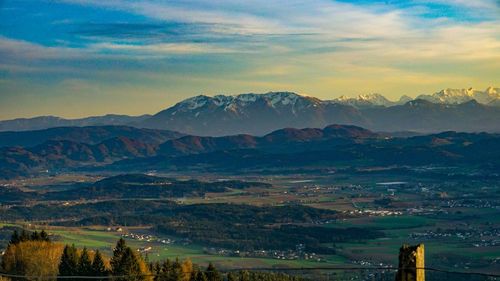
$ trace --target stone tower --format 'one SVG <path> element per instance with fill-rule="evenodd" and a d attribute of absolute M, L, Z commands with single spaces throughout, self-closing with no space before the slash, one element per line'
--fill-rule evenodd
<path fill-rule="evenodd" d="M 396 277 L 396 281 L 425 281 L 425 273 L 424 248 L 424 244 L 419 244 L 415 246 L 405 244 L 400 248 L 399 257 L 399 262 L 398 271 Z"/>

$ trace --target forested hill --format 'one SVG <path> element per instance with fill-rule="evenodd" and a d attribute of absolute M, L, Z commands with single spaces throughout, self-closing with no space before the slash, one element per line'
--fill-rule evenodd
<path fill-rule="evenodd" d="M 127 199 L 142 198 L 147 199 L 170 198 L 193 197 L 202 197 L 207 193 L 218 193 L 233 190 L 240 190 L 255 187 L 270 187 L 270 184 L 259 182 L 254 182 L 234 180 L 214 181 L 210 182 L 194 180 L 178 180 L 171 178 L 159 177 L 141 174 L 124 174 L 103 179 L 94 183 L 84 184 L 76 184 L 72 187 L 64 191 L 42 192 L 25 191 L 12 187 L 6 187 L 0 188 L 0 203 L 21 202 L 31 200 L 48 200 L 52 201 L 65 200 L 74 200 L 113 199 Z"/>
<path fill-rule="evenodd" d="M 166 138 L 172 138 L 160 143 L 157 137 L 142 135 L 139 140 L 121 136 L 108 139 L 96 144 L 77 142 L 70 140 L 51 140 L 32 147 L 8 147 L 0 148 L 0 178 L 9 179 L 44 174 L 81 171 L 146 172 L 153 170 L 167 172 L 185 169 L 192 171 L 219 171 L 235 173 L 247 170 L 269 169 L 284 170 L 292 168 L 323 167 L 330 167 L 349 163 L 358 165 L 399 165 L 410 166 L 433 165 L 460 165 L 488 171 L 500 167 L 500 134 L 447 132 L 420 136 L 395 138 L 385 135 L 375 133 L 360 127 L 343 125 L 331 125 L 322 129 L 310 128 L 301 129 L 285 128 L 260 137 L 247 135 L 239 135 L 219 137 L 182 136 L 177 138 L 167 134 Z"/>

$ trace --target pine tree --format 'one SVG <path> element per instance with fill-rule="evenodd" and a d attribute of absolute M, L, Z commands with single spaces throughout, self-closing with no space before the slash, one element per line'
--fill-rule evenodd
<path fill-rule="evenodd" d="M 104 260 L 99 250 L 96 250 L 93 261 L 91 267 L 91 275 L 94 276 L 107 276 L 108 274 L 108 270 L 107 270 L 105 265 Z"/>
<path fill-rule="evenodd" d="M 155 281 L 159 281 L 160 279 L 161 270 L 161 266 L 159 262 L 157 261 L 153 263 L 151 263 L 150 267 L 150 271 L 155 275 L 154 280 Z"/>
<path fill-rule="evenodd" d="M 10 239 L 9 244 L 13 244 L 14 245 L 19 243 L 20 241 L 20 237 L 17 231 L 18 230 L 14 230 L 13 235 L 12 233 L 11 240 Z"/>
<path fill-rule="evenodd" d="M 78 265 L 78 274 L 81 276 L 88 276 L 92 274 L 92 264 L 88 251 L 86 247 L 84 247 L 81 254 Z"/>
<path fill-rule="evenodd" d="M 125 240 L 122 238 L 120 238 L 116 245 L 116 246 L 113 251 L 113 257 L 112 257 L 110 262 L 113 275 L 118 275 L 117 273 L 119 269 L 121 260 L 126 249 L 127 248 Z"/>
<path fill-rule="evenodd" d="M 250 273 L 248 271 L 244 270 L 245 271 L 240 271 L 239 274 L 239 280 L 242 281 L 250 281 Z"/>
<path fill-rule="evenodd" d="M 78 255 L 76 247 L 74 245 L 70 246 L 66 245 L 63 251 L 63 252 L 59 266 L 59 275 L 62 276 L 74 276 L 78 275 L 79 271 L 78 269 L 79 261 L 79 255 Z"/>
<path fill-rule="evenodd" d="M 158 278 L 159 281 L 168 281 L 172 270 L 172 264 L 170 260 L 168 259 L 162 263 Z"/>
<path fill-rule="evenodd" d="M 26 231 L 23 229 L 19 237 L 19 242 L 23 242 L 31 240 L 30 239 L 30 234 Z"/>
<path fill-rule="evenodd" d="M 46 231 L 44 230 L 43 229 L 40 233 L 40 238 L 42 241 L 46 241 L 49 242 L 50 240 L 50 239 Z"/>
<path fill-rule="evenodd" d="M 228 273 L 227 277 L 227 281 L 238 281 L 238 279 L 237 275 L 231 272 L 229 273 Z"/>
<path fill-rule="evenodd" d="M 205 272 L 208 281 L 221 281 L 222 279 L 221 275 L 212 263 L 209 263 L 209 264 L 206 270 L 206 274 Z"/>
<path fill-rule="evenodd" d="M 144 280 L 143 272 L 142 272 L 140 264 L 139 259 L 130 247 L 126 247 L 123 253 L 122 258 L 116 271 L 115 275 L 122 276 L 126 276 L 118 280 L 130 281 Z"/>
<path fill-rule="evenodd" d="M 32 233 L 31 234 L 30 240 L 33 241 L 39 241 L 41 240 L 40 235 L 37 231 L 35 231 Z"/>
<path fill-rule="evenodd" d="M 171 268 L 170 273 L 167 280 L 170 281 L 182 281 L 182 275 L 183 277 L 182 271 L 182 267 L 178 259 L 178 257 L 173 263 Z"/>
<path fill-rule="evenodd" d="M 198 271 L 196 275 L 195 281 L 206 281 L 208 280 L 204 272 L 200 271 Z"/>
<path fill-rule="evenodd" d="M 193 271 L 191 273 L 189 281 L 196 281 L 196 278 L 198 274 L 198 270 L 197 269 L 193 269 Z"/>

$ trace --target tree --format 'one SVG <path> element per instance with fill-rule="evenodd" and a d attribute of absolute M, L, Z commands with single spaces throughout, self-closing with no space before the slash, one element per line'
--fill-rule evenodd
<path fill-rule="evenodd" d="M 181 265 L 182 277 L 182 281 L 188 281 L 192 278 L 191 277 L 193 270 L 193 264 L 191 260 L 189 259 L 187 259 L 183 261 Z"/>
<path fill-rule="evenodd" d="M 110 262 L 113 275 L 118 275 L 117 273 L 119 270 L 120 264 L 124 253 L 127 248 L 128 248 L 124 239 L 120 238 L 115 247 L 113 251 L 113 257 L 112 257 Z"/>
<path fill-rule="evenodd" d="M 222 279 L 221 275 L 212 263 L 209 263 L 205 273 L 206 276 L 208 281 L 221 281 Z"/>
<path fill-rule="evenodd" d="M 40 232 L 35 231 L 31 233 L 23 229 L 20 235 L 17 231 L 18 230 L 14 230 L 14 231 L 9 242 L 9 245 L 13 244 L 13 245 L 21 243 L 19 242 L 32 241 L 41 241 L 50 242 L 50 240 L 47 233 L 43 230 Z"/>
<path fill-rule="evenodd" d="M 78 265 L 78 274 L 81 276 L 88 276 L 92 274 L 92 262 L 89 255 L 88 251 L 86 247 L 84 247 L 81 253 Z"/>
<path fill-rule="evenodd" d="M 23 229 L 19 237 L 19 242 L 29 241 L 31 237 L 31 236 L 27 231 Z"/>
<path fill-rule="evenodd" d="M 42 241 L 46 241 L 49 242 L 50 240 L 50 239 L 47 232 L 44 230 L 43 229 L 40 233 L 40 238 Z"/>
<path fill-rule="evenodd" d="M 59 276 L 77 276 L 79 273 L 79 267 L 80 257 L 79 257 L 77 249 L 74 244 L 72 246 L 66 245 L 64 248 L 59 265 Z"/>
<path fill-rule="evenodd" d="M 208 280 L 204 272 L 200 271 L 198 271 L 196 275 L 195 281 L 206 281 Z"/>
<path fill-rule="evenodd" d="M 91 271 L 93 276 L 106 276 L 108 273 L 108 271 L 105 265 L 102 255 L 99 250 L 96 250 L 92 264 L 92 269 Z"/>
<path fill-rule="evenodd" d="M 13 274 L 33 276 L 33 279 L 41 278 L 41 276 L 56 276 L 58 272 L 58 263 L 64 248 L 60 244 L 43 241 L 24 241 L 14 245 L 9 245 L 2 258 L 3 264 L 3 272 Z"/>
<path fill-rule="evenodd" d="M 182 281 L 183 279 L 183 275 L 181 263 L 179 262 L 178 257 L 172 264 L 172 266 L 167 279 L 169 281 Z"/>
<path fill-rule="evenodd" d="M 140 260 L 130 247 L 126 247 L 122 255 L 122 257 L 119 263 L 115 268 L 113 274 L 116 276 L 124 276 L 123 278 L 119 278 L 118 280 L 129 281 L 144 280 L 144 273 L 141 269 Z"/>
<path fill-rule="evenodd" d="M 9 244 L 18 244 L 20 241 L 20 237 L 17 231 L 18 230 L 14 230 L 14 231 L 9 242 Z"/>
<path fill-rule="evenodd" d="M 155 275 L 154 280 L 154 281 L 158 281 L 162 278 L 160 278 L 161 270 L 161 264 L 157 261 L 153 263 L 151 263 L 150 267 L 150 271 Z"/>
<path fill-rule="evenodd" d="M 227 277 L 227 281 L 238 281 L 238 279 L 237 275 L 231 272 L 229 273 L 228 273 Z"/>
<path fill-rule="evenodd" d="M 197 269 L 193 269 L 193 271 L 191 273 L 189 281 L 196 281 L 196 276 L 197 278 L 198 271 Z"/>
<path fill-rule="evenodd" d="M 248 271 L 244 270 L 239 272 L 239 280 L 242 281 L 250 281 L 250 273 Z"/>
<path fill-rule="evenodd" d="M 99 250 L 96 250 L 92 264 L 91 273 L 92 276 L 103 276 L 103 277 L 108 275 L 108 271 L 105 265 L 104 259 L 103 258 Z M 104 278 L 102 279 L 99 280 L 102 281 L 106 279 Z"/>
<path fill-rule="evenodd" d="M 40 233 L 39 233 L 36 231 L 32 232 L 31 235 L 30 240 L 33 241 L 39 241 L 41 240 Z"/>

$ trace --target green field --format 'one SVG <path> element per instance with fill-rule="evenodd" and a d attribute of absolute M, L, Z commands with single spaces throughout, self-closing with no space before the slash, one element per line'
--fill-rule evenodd
<path fill-rule="evenodd" d="M 205 253 L 202 246 L 192 244 L 188 245 L 175 244 L 163 244 L 156 242 L 149 242 L 130 239 L 126 239 L 128 244 L 132 247 L 137 249 L 151 246 L 152 250 L 147 255 L 148 260 L 152 261 L 178 258 L 182 260 L 189 258 L 196 264 L 205 265 L 212 262 L 222 268 L 231 268 L 260 267 L 264 268 L 273 267 L 288 267 L 292 268 L 311 267 L 315 267 L 329 265 L 340 265 L 346 262 L 345 258 L 338 256 L 327 256 L 322 262 L 303 260 L 281 260 L 270 258 L 231 257 L 225 256 L 213 255 Z M 121 233 L 113 231 L 107 231 L 103 229 L 54 227 L 50 227 L 49 234 L 54 235 L 58 242 L 66 244 L 74 244 L 78 247 L 86 247 L 92 249 L 101 249 L 106 255 L 111 255 L 115 242 L 121 237 Z"/>

